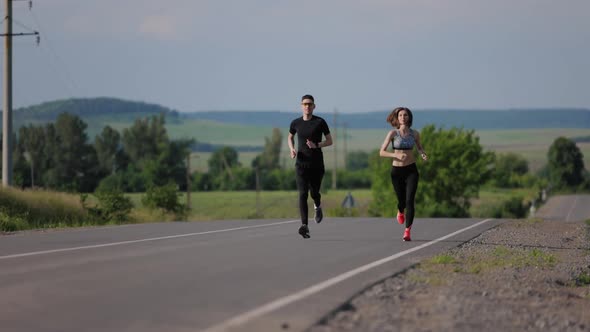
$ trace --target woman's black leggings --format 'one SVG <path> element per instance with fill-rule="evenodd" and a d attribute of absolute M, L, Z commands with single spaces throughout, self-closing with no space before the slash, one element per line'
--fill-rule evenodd
<path fill-rule="evenodd" d="M 390 174 L 392 183 L 397 197 L 398 203 L 397 207 L 399 211 L 405 214 L 405 222 L 407 228 L 411 227 L 413 222 L 415 211 L 415 197 L 417 190 L 419 175 L 418 170 L 415 163 L 401 167 L 396 166 L 392 166 Z"/>
<path fill-rule="evenodd" d="M 308 224 L 308 205 L 307 201 L 309 192 L 314 202 L 315 206 L 320 206 L 321 202 L 321 196 L 320 192 L 321 184 L 325 171 L 324 167 L 318 168 L 307 168 L 296 166 L 296 181 L 299 193 L 299 205 L 301 220 L 303 224 Z"/>

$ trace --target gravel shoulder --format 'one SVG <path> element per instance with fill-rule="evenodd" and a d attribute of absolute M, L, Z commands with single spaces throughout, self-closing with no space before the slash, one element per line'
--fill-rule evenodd
<path fill-rule="evenodd" d="M 424 261 L 363 291 L 307 331 L 313 332 L 361 331 L 590 331 L 590 226 L 581 222 L 544 221 L 535 219 L 508 221 L 461 246 Z"/>

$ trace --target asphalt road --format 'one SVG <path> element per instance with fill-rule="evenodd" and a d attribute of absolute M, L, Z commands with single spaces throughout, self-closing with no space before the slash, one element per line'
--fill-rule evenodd
<path fill-rule="evenodd" d="M 413 242 L 401 241 L 403 227 L 389 219 L 363 218 L 326 218 L 320 225 L 310 224 L 311 239 L 303 239 L 296 233 L 300 222 L 293 220 L 252 220 L 149 224 L 42 232 L 28 232 L 0 237 L 0 330 L 13 332 L 28 331 L 142 331 L 252 331 L 303 330 L 358 292 L 372 284 L 406 268 L 424 258 L 473 238 L 485 230 L 498 224 L 502 220 L 464 219 L 416 219 L 413 229 Z"/>
<path fill-rule="evenodd" d="M 590 219 L 590 195 L 561 195 L 559 196 L 553 196 L 548 199 L 548 201 L 543 204 L 535 214 L 536 217 L 546 220 L 553 220 L 571 222 L 582 221 Z"/>

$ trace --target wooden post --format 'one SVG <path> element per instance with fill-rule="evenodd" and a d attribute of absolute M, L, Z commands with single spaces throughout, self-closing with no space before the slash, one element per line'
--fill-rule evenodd
<path fill-rule="evenodd" d="M 12 0 L 5 0 L 5 17 L 4 21 L 5 33 L 5 50 L 3 66 L 4 71 L 3 80 L 4 89 L 3 94 L 3 111 L 2 154 L 2 185 L 6 187 L 12 185 L 12 173 L 13 169 L 12 160 L 12 81 Z"/>
<path fill-rule="evenodd" d="M 186 197 L 187 201 L 186 204 L 187 210 L 191 210 L 191 196 L 190 198 L 191 190 L 191 170 L 190 163 L 191 153 L 189 152 L 187 156 L 187 165 L 186 178 L 187 182 L 186 193 Z"/>

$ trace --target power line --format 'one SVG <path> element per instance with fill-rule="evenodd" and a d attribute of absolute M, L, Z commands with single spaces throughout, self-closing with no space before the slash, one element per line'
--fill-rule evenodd
<path fill-rule="evenodd" d="M 64 62 L 57 53 L 52 46 L 52 43 L 48 35 L 47 30 L 42 27 L 34 11 L 30 11 L 31 16 L 39 29 L 45 32 L 44 35 L 44 42 L 41 49 L 45 49 L 44 47 L 46 44 L 47 49 L 52 57 L 57 64 L 49 62 L 54 69 L 57 73 L 61 73 L 64 75 L 57 75 L 66 81 L 64 85 L 70 96 L 74 96 L 73 91 L 78 90 L 79 86 L 70 73 L 67 69 L 67 67 Z M 58 67 L 62 68 L 61 72 Z"/>
<path fill-rule="evenodd" d="M 12 12 L 12 2 L 15 0 L 5 0 L 5 13 L 3 23 L 6 31 L 0 35 L 5 38 L 5 55 L 3 59 L 3 66 L 4 70 L 3 77 L 3 120 L 2 143 L 2 185 L 7 187 L 12 185 L 12 175 L 13 171 L 12 158 L 13 145 L 12 114 L 12 38 L 15 36 L 23 36 L 34 35 L 39 36 L 38 31 L 28 32 L 13 33 L 12 28 L 13 21 Z M 32 2 L 29 0 L 29 8 L 32 8 Z"/>

